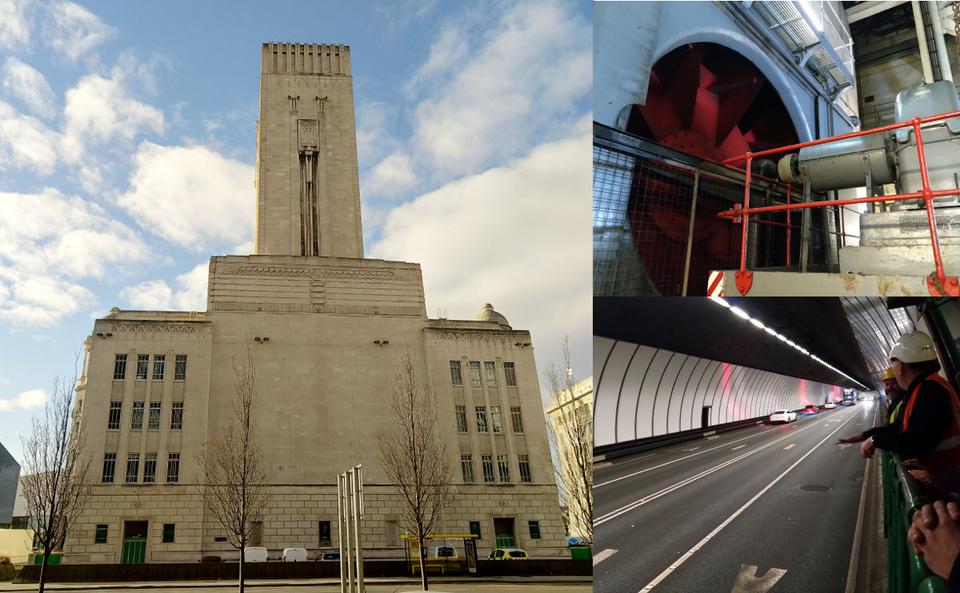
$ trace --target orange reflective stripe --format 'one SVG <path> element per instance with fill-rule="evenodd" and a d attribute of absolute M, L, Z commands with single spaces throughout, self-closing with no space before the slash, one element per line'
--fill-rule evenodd
<path fill-rule="evenodd" d="M 951 385 L 942 377 L 939 374 L 935 373 L 920 382 L 909 396 L 902 420 L 902 427 L 903 431 L 907 430 L 910 417 L 920 388 L 926 380 L 932 380 L 938 383 L 945 388 L 952 398 L 952 402 L 955 408 L 958 402 L 956 393 Z"/>

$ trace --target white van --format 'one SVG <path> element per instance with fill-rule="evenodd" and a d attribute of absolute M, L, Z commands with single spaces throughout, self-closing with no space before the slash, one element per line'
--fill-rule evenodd
<path fill-rule="evenodd" d="M 282 554 L 282 562 L 303 562 L 307 561 L 307 551 L 303 548 L 284 548 Z"/>
<path fill-rule="evenodd" d="M 268 558 L 267 548 L 263 547 L 244 547 L 244 556 L 245 562 L 253 563 L 254 562 L 267 562 Z"/>

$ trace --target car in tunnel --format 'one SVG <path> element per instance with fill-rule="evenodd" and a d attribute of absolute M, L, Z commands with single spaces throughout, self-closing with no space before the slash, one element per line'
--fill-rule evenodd
<path fill-rule="evenodd" d="M 769 420 L 770 423 L 784 422 L 785 423 L 796 421 L 797 417 L 797 413 L 785 409 L 776 411 L 770 415 Z"/>
<path fill-rule="evenodd" d="M 837 407 L 836 403 L 832 401 L 829 401 L 824 404 L 824 409 L 834 409 Z"/>
<path fill-rule="evenodd" d="M 817 406 L 813 404 L 809 404 L 804 407 L 801 413 L 804 415 L 808 415 L 815 414 L 819 413 L 819 410 Z"/>

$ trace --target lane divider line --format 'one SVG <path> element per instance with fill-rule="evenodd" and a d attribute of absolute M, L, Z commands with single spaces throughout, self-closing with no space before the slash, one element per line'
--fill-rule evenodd
<path fill-rule="evenodd" d="M 792 448 L 796 445 L 796 443 L 792 443 L 783 448 L 785 449 L 783 450 L 788 450 Z"/>
<path fill-rule="evenodd" d="M 730 450 L 733 451 L 746 447 L 746 445 L 739 445 L 736 447 L 734 447 Z"/>
<path fill-rule="evenodd" d="M 671 574 L 751 506 L 764 494 L 780 481 L 784 477 L 850 421 L 860 415 L 854 414 L 831 432 L 785 470 L 772 481 L 702 539 L 644 587 L 638 593 L 648 593 Z"/>
<path fill-rule="evenodd" d="M 612 549 L 608 548 L 603 550 L 597 554 L 593 558 L 593 566 L 595 566 L 604 560 L 610 557 L 619 551 L 616 549 Z"/>

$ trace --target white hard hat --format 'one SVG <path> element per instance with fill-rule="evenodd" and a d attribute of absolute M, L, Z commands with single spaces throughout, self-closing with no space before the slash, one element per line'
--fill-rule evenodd
<path fill-rule="evenodd" d="M 925 333 L 918 331 L 913 331 L 902 334 L 900 338 L 894 345 L 890 352 L 889 357 L 890 360 L 898 360 L 904 363 L 915 363 L 938 360 L 931 338 Z"/>

